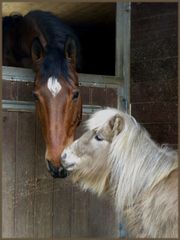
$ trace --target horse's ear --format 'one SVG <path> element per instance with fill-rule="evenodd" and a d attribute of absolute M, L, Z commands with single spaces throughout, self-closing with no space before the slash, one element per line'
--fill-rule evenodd
<path fill-rule="evenodd" d="M 35 38 L 33 41 L 31 49 L 31 53 L 33 64 L 40 63 L 43 58 L 44 52 L 43 46 L 42 45 L 39 39 L 40 38 Z"/>
<path fill-rule="evenodd" d="M 123 129 L 124 125 L 124 121 L 122 117 L 123 116 L 121 116 L 118 114 L 117 113 L 114 117 L 113 116 L 111 120 L 110 118 L 109 124 L 110 130 L 111 128 L 112 134 L 113 136 L 117 136 Z"/>
<path fill-rule="evenodd" d="M 77 53 L 77 48 L 75 40 L 73 38 L 69 37 L 66 41 L 65 46 L 65 56 L 68 60 L 69 58 L 73 64 L 76 65 Z"/>

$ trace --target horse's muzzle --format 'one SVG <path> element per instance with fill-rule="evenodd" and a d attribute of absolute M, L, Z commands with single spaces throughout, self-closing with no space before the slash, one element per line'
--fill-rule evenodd
<path fill-rule="evenodd" d="M 68 174 L 66 169 L 62 166 L 60 166 L 60 168 L 55 167 L 49 160 L 45 160 L 47 161 L 48 169 L 48 170 L 53 177 L 56 178 L 63 178 L 67 177 Z"/>

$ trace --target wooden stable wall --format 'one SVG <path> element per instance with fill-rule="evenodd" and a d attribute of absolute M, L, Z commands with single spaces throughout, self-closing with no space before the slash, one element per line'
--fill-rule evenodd
<path fill-rule="evenodd" d="M 178 112 L 177 108 L 178 102 L 178 75 L 177 71 L 178 53 L 177 49 L 178 43 L 178 32 L 177 28 L 178 14 L 178 3 L 132 3 L 131 16 L 131 76 L 130 93 L 132 115 L 140 122 L 141 122 L 150 133 L 153 139 L 160 143 L 165 143 L 169 144 L 175 148 L 177 148 L 178 138 Z"/>
<path fill-rule="evenodd" d="M 9 110 L 3 110 L 3 127 L 2 186 L 3 195 L 2 204 L 2 222 L 3 226 L 2 231 L 3 237 L 15 238 L 51 238 L 74 237 L 114 237 L 118 236 L 118 223 L 113 208 L 107 199 L 100 199 L 88 192 L 83 192 L 76 186 L 72 184 L 69 178 L 63 179 L 53 179 L 48 172 L 46 168 L 44 159 L 45 151 L 44 142 L 42 138 L 40 125 L 35 112 L 24 112 L 13 111 Z M 117 107 L 117 89 L 104 87 L 90 87 L 82 86 L 81 91 L 83 100 L 83 104 L 88 105 L 110 106 Z M 3 80 L 3 99 L 8 100 L 29 101 L 33 101 L 32 92 L 34 83 Z M 77 131 L 77 137 L 82 134 L 83 129 L 81 124 Z M 87 119 L 88 115 L 83 113 L 83 120 Z M 18 78 L 18 73 L 13 72 L 16 78 Z"/>

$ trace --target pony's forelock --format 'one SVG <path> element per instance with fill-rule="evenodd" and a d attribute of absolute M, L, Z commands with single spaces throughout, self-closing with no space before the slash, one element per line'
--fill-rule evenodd
<path fill-rule="evenodd" d="M 102 126 L 108 122 L 112 117 L 119 113 L 120 112 L 116 109 L 112 108 L 107 108 L 96 112 L 91 116 L 89 120 L 87 120 L 85 124 L 85 128 L 88 130 L 94 130 L 92 129 L 102 128 Z"/>

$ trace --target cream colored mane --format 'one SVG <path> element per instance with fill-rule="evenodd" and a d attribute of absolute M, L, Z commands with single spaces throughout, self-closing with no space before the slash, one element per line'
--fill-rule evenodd
<path fill-rule="evenodd" d="M 67 161 L 77 163 L 72 175 L 74 182 L 78 182 L 83 189 L 88 189 L 100 195 L 104 193 L 110 193 L 115 202 L 116 210 L 127 219 L 127 224 L 132 236 L 145 237 L 149 236 L 152 237 L 177 237 L 177 179 L 178 157 L 176 151 L 170 149 L 166 146 L 161 147 L 152 140 L 146 130 L 141 126 L 136 121 L 133 117 L 116 109 L 109 108 L 95 113 L 91 117 L 86 123 L 87 132 L 80 138 L 74 142 L 71 146 L 67 148 Z M 96 134 L 102 130 L 105 132 L 106 137 L 103 141 L 95 140 Z M 108 138 L 107 133 L 111 134 L 111 138 Z M 112 127 L 112 118 L 114 122 Z M 122 126 L 119 126 L 120 122 Z"/>
<path fill-rule="evenodd" d="M 86 128 L 90 130 L 102 128 L 115 114 L 120 114 L 124 120 L 125 126 L 122 132 L 117 137 L 113 139 L 107 160 L 108 162 L 107 166 L 110 170 L 111 174 L 110 181 L 110 185 L 113 186 L 113 192 L 115 199 L 117 210 L 122 211 L 124 207 L 132 206 L 138 197 L 140 193 L 144 192 L 148 189 L 152 188 L 162 179 L 167 176 L 178 166 L 177 156 L 177 152 L 169 149 L 165 146 L 161 147 L 156 144 L 150 137 L 147 131 L 137 123 L 133 117 L 116 109 L 108 108 L 110 109 L 103 110 L 96 113 L 87 121 Z"/>

